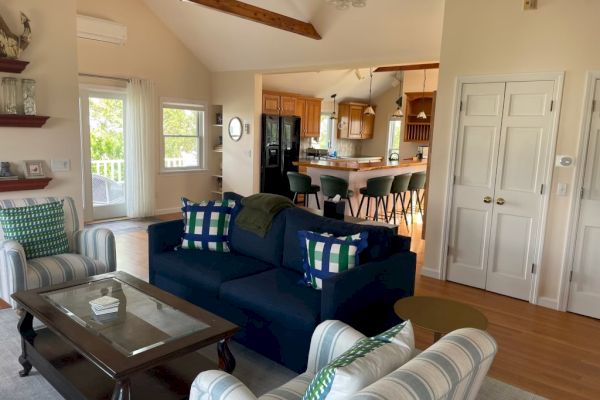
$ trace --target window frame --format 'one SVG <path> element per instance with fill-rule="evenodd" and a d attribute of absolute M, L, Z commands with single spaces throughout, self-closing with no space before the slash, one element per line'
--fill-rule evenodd
<path fill-rule="evenodd" d="M 333 132 L 334 128 L 333 122 L 331 119 L 331 113 L 326 112 L 322 112 L 321 114 L 320 112 L 320 119 L 319 121 L 321 125 L 321 121 L 324 117 L 328 118 L 327 127 L 327 136 L 326 140 L 327 142 L 325 150 L 327 150 L 331 149 L 334 145 L 333 140 L 334 136 Z M 313 144 L 313 140 L 317 139 L 315 138 L 311 138 L 311 147 Z M 319 138 L 320 140 L 320 135 Z"/>
<path fill-rule="evenodd" d="M 402 143 L 403 126 L 402 122 L 404 121 L 402 119 L 398 119 L 390 118 L 388 121 L 388 134 L 387 153 L 388 157 L 390 156 L 392 152 L 396 151 L 399 155 L 400 153 L 400 147 Z M 393 136 L 394 132 L 392 129 L 393 123 L 400 123 L 399 138 L 399 145 L 398 149 L 392 148 L 393 142 Z"/>
<path fill-rule="evenodd" d="M 167 174 L 193 172 L 198 172 L 207 171 L 207 134 L 208 126 L 207 119 L 208 103 L 203 101 L 198 101 L 182 99 L 161 98 L 160 105 L 160 174 Z M 165 139 L 168 137 L 174 137 L 197 138 L 198 142 L 198 150 L 197 154 L 198 166 L 184 167 L 176 167 L 168 168 L 165 164 Z M 165 135 L 164 128 L 164 108 L 188 110 L 203 112 L 203 124 L 197 123 L 197 132 L 196 136 L 184 135 Z M 199 131 L 202 126 L 202 132 Z"/>

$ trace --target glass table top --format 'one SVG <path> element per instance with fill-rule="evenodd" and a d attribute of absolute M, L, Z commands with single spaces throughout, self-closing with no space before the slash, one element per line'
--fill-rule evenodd
<path fill-rule="evenodd" d="M 108 278 L 76 286 L 45 293 L 41 295 L 54 306 L 73 320 L 95 334 L 105 339 L 115 348 L 126 356 L 133 356 L 171 341 L 208 328 L 209 325 L 166 304 L 116 278 Z M 119 304 L 114 312 L 98 315 L 93 310 L 89 302 L 104 296 L 108 296 L 118 300 Z"/>

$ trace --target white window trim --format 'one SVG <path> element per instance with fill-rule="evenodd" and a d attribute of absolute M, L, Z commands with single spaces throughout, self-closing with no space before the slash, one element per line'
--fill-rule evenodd
<path fill-rule="evenodd" d="M 204 101 L 192 100 L 173 98 L 160 98 L 160 105 L 160 174 L 176 174 L 187 173 L 208 172 L 207 163 L 207 150 L 208 114 L 208 103 Z M 199 151 L 200 165 L 196 167 L 165 168 L 165 148 L 164 121 L 163 110 L 165 106 L 169 108 L 176 108 L 200 111 L 204 111 L 203 126 L 203 132 L 197 136 L 202 143 L 202 150 Z"/>
<path fill-rule="evenodd" d="M 400 147 L 402 143 L 402 137 L 403 131 L 402 133 L 403 128 L 402 119 L 397 119 L 389 118 L 388 121 L 388 132 L 387 153 L 388 158 L 393 150 L 397 152 L 400 153 Z M 394 149 L 392 148 L 393 138 L 392 140 L 391 123 L 393 122 L 400 122 L 400 136 L 399 147 L 398 149 Z"/>

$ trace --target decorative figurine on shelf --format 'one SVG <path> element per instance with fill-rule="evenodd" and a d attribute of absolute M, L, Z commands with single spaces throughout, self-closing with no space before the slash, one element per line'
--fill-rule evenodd
<path fill-rule="evenodd" d="M 21 12 L 21 23 L 23 24 L 24 30 L 21 36 L 18 36 L 11 31 L 1 15 L 0 18 L 0 57 L 14 59 L 18 59 L 22 51 L 26 49 L 30 43 L 31 39 L 31 32 L 30 19 L 25 14 Z"/>
<path fill-rule="evenodd" d="M 0 180 L 16 180 L 17 176 L 13 175 L 10 170 L 10 163 L 8 162 L 0 162 Z"/>

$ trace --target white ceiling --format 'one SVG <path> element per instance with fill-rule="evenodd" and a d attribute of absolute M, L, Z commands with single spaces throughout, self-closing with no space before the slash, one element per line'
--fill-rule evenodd
<path fill-rule="evenodd" d="M 359 69 L 330 70 L 315 72 L 287 73 L 283 74 L 263 74 L 263 88 L 267 90 L 281 91 L 322 98 L 329 101 L 332 94 L 338 94 L 336 101 L 368 100 L 369 92 L 369 68 Z M 401 74 L 386 72 L 386 73 L 373 73 L 373 99 L 387 91 L 402 78 Z M 362 78 L 357 78 L 357 71 Z"/>
<path fill-rule="evenodd" d="M 178 0 L 143 0 L 155 13 L 211 71 L 231 71 L 250 70 L 275 72 L 313 70 L 317 67 L 337 68 L 434 61 L 439 60 L 444 0 L 368 0 L 367 7 L 340 11 L 323 0 L 244 0 L 249 3 L 313 24 L 323 39 L 318 41 L 216 11 L 199 5 Z"/>

